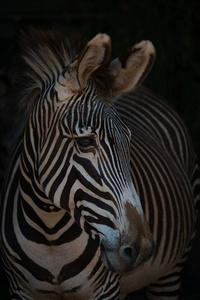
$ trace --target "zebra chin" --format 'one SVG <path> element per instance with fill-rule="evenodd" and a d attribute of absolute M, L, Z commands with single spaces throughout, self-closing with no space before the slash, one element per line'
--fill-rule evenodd
<path fill-rule="evenodd" d="M 155 243 L 153 240 L 146 243 L 142 250 L 138 245 L 130 245 L 132 244 L 123 245 L 117 250 L 107 248 L 103 242 L 101 242 L 100 246 L 101 250 L 102 260 L 106 267 L 112 272 L 113 272 L 121 274 L 125 274 L 133 272 L 133 271 L 146 262 L 153 256 L 155 248 Z"/>

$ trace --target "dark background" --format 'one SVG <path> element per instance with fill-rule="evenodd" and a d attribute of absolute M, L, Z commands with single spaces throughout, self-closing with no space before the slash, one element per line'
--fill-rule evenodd
<path fill-rule="evenodd" d="M 68 36 L 79 32 L 85 39 L 90 39 L 99 32 L 108 33 L 111 37 L 113 46 L 112 57 L 117 57 L 125 53 L 131 45 L 144 39 L 148 39 L 152 41 L 157 51 L 157 58 L 153 69 L 144 84 L 170 102 L 182 117 L 188 127 L 199 157 L 200 155 L 200 103 L 199 94 L 200 72 L 200 62 L 199 58 L 200 52 L 200 0 L 194 0 L 134 0 L 128 1 L 124 0 L 88 1 L 38 0 L 29 1 L 21 0 L 14 1 L 1 1 L 0 6 L 0 104 L 0 168 L 1 181 L 7 162 L 8 152 L 16 123 L 13 127 L 13 119 L 7 117 L 4 102 L 4 97 L 9 90 L 10 86 L 11 63 L 16 50 L 15 46 L 16 34 L 19 28 L 26 28 L 31 25 L 47 28 L 54 26 L 61 28 Z M 200 257 L 199 234 L 187 267 L 184 272 L 183 281 L 182 299 L 200 299 Z M 0 294 L 0 300 L 6 300 L 6 284 L 1 270 Z"/>

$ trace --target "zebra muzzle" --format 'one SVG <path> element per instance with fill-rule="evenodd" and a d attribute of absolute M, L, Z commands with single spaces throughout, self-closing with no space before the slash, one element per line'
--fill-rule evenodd
<path fill-rule="evenodd" d="M 101 249 L 102 259 L 104 263 L 109 270 L 120 274 L 124 274 L 129 273 L 133 271 L 142 264 L 149 260 L 152 256 L 154 252 L 155 246 L 155 244 L 153 240 L 145 243 L 145 245 L 141 247 L 138 242 L 137 242 L 130 244 L 125 244 L 121 245 L 116 251 L 115 249 L 106 247 L 105 243 L 101 242 L 100 247 Z"/>
<path fill-rule="evenodd" d="M 126 212 L 126 220 L 124 223 L 125 225 L 121 227 L 123 229 L 115 229 L 116 232 L 110 233 L 110 238 L 104 237 L 101 241 L 101 248 L 102 260 L 109 270 L 116 272 L 120 274 L 124 274 L 129 273 L 133 271 L 142 264 L 149 260 L 152 256 L 155 248 L 155 244 L 147 221 L 144 215 L 139 215 L 136 209 L 132 206 L 128 205 Z"/>

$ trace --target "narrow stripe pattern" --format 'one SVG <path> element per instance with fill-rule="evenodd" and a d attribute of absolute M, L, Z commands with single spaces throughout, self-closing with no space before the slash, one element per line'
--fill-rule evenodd
<path fill-rule="evenodd" d="M 45 36 L 39 38 L 39 44 L 24 49 L 23 59 L 26 67 L 18 76 L 23 86 L 16 98 L 20 103 L 21 107 L 29 113 L 23 136 L 16 149 L 3 187 L 1 199 L 1 244 L 3 264 L 10 283 L 10 294 L 12 299 L 96 299 L 119 299 L 119 274 L 112 272 L 106 267 L 101 258 L 100 243 L 102 238 L 112 245 L 118 238 L 118 228 L 125 223 L 125 200 L 132 201 L 132 191 L 130 187 L 132 183 L 129 167 L 130 130 L 121 119 L 110 102 L 103 101 L 99 96 L 94 82 L 88 82 L 86 86 L 81 92 L 68 94 L 65 100 L 60 98 L 67 67 L 77 56 L 62 42 L 57 46 L 51 42 L 52 37 L 50 32 L 48 43 Z M 27 77 L 30 84 L 26 87 Z"/>
<path fill-rule="evenodd" d="M 195 223 L 200 194 L 199 170 L 197 160 L 187 130 L 177 114 L 162 100 L 143 87 L 132 93 L 117 96 L 112 103 L 101 98 L 96 80 L 89 80 L 84 88 L 78 92 L 69 89 L 62 83 L 67 81 L 80 52 L 70 48 L 60 37 L 53 38 L 53 34 L 45 35 L 36 36 L 40 44 L 31 43 L 34 38 L 28 40 L 23 56 L 19 78 L 21 87 L 15 98 L 27 116 L 27 120 L 23 135 L 17 146 L 5 179 L 1 197 L 1 253 L 3 265 L 9 281 L 11 300 L 68 300 L 118 300 L 121 294 L 127 294 L 147 285 L 147 296 L 149 300 L 165 298 L 177 299 L 180 287 L 180 273 L 189 252 L 195 232 Z M 123 275 L 104 261 L 102 254 L 105 241 L 112 251 L 119 246 L 118 242 L 134 234 L 138 237 L 142 236 L 147 244 L 147 238 L 143 232 L 144 217 L 143 208 L 156 244 L 152 259 L 152 243 L 149 253 L 142 252 L 141 256 L 146 256 L 132 275 Z M 130 258 L 130 246 L 124 253 Z M 130 219 L 133 210 L 135 215 Z M 123 259 L 115 263 L 123 263 Z M 133 227 L 138 229 L 135 233 Z"/>
<path fill-rule="evenodd" d="M 189 135 L 185 126 L 181 119 L 167 103 L 156 95 L 146 88 L 142 87 L 135 92 L 124 95 L 119 95 L 115 100 L 115 105 L 120 115 L 131 130 L 132 135 L 130 151 L 131 163 L 131 172 L 134 184 L 140 199 L 156 243 L 156 249 L 153 257 L 143 272 L 138 272 L 139 278 L 151 268 L 152 272 L 150 280 L 141 284 L 134 283 L 134 277 L 132 277 L 133 283 L 133 290 L 138 289 L 145 285 L 149 285 L 147 289 L 147 299 L 178 299 L 180 288 L 180 275 L 186 259 L 191 248 L 193 239 L 195 235 L 195 222 L 197 218 L 198 208 L 200 197 L 200 182 L 198 161 L 193 148 Z M 126 278 L 122 281 L 125 286 L 122 290 L 126 289 Z M 137 276 L 137 271 L 133 276 Z"/>

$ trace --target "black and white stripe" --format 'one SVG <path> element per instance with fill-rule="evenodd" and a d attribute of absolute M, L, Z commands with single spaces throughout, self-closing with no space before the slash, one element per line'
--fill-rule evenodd
<path fill-rule="evenodd" d="M 114 99 L 114 107 L 109 98 L 119 91 L 128 91 L 144 78 L 151 67 L 155 55 L 152 43 L 143 41 L 130 50 L 123 65 L 118 59 L 109 64 L 110 42 L 108 36 L 99 34 L 81 50 L 70 49 L 61 37 L 51 33 L 30 32 L 34 37 L 23 36 L 23 40 L 26 45 L 18 78 L 22 86 L 16 94 L 15 98 L 28 116 L 23 136 L 16 149 L 2 190 L 1 211 L 1 248 L 3 264 L 10 283 L 10 293 L 13 300 L 56 299 L 118 300 L 120 293 L 125 294 L 148 285 L 148 298 L 152 300 L 167 297 L 177 299 L 180 282 L 180 272 L 191 246 L 191 242 L 195 232 L 196 205 L 199 199 L 199 182 L 198 167 L 190 139 L 183 123 L 169 106 L 146 89 L 142 88 L 133 93 L 120 95 Z M 141 202 L 156 244 L 156 248 L 153 255 L 154 245 L 151 234 L 142 210 Z M 133 275 L 123 275 L 134 270 Z M 130 80 L 136 72 L 136 79 Z"/>
<path fill-rule="evenodd" d="M 35 110 L 25 130 L 23 142 L 20 142 L 13 158 L 9 174 L 5 183 L 2 195 L 4 202 L 2 209 L 2 253 L 3 261 L 10 283 L 10 291 L 13 299 L 52 299 L 72 297 L 75 293 L 79 297 L 85 294 L 88 299 L 117 299 L 119 292 L 119 275 L 111 273 L 102 262 L 100 254 L 99 241 L 96 230 L 92 225 L 101 221 L 100 225 L 114 227 L 111 221 L 115 217 L 118 203 L 114 203 L 114 199 L 118 199 L 122 188 L 118 174 L 119 168 L 115 170 L 112 163 L 116 163 L 110 151 L 111 157 L 101 157 L 99 174 L 90 160 L 83 155 L 89 149 L 78 147 L 76 137 L 64 143 L 59 139 L 54 141 L 56 124 L 62 120 L 62 115 L 67 116 L 64 112 L 65 108 L 59 112 L 59 116 L 55 115 L 55 119 L 49 127 L 48 134 L 43 140 L 38 137 L 35 126 L 40 123 L 38 114 L 34 113 L 38 110 L 37 104 Z M 115 195 L 111 195 L 102 191 L 102 171 L 106 174 L 107 186 L 114 186 Z M 73 199 L 77 205 L 73 211 L 73 220 L 66 210 L 70 211 L 68 200 L 73 197 L 69 193 L 74 193 Z M 58 187 L 64 185 L 66 189 L 62 189 L 62 194 L 55 195 Z M 101 215 L 102 210 L 112 216 L 110 220 Z M 84 199 L 88 206 L 79 205 L 79 199 Z M 64 124 L 59 123 L 57 129 L 63 130 Z M 95 230 L 92 238 L 86 233 Z M 72 187 L 78 179 L 78 189 Z M 76 115 L 74 119 L 79 123 L 80 116 Z M 97 106 L 98 114 L 104 109 Z M 76 130 L 73 118 L 71 127 Z M 38 130 L 41 135 L 43 128 L 39 126 Z M 88 224 L 82 223 L 83 215 Z M 102 161 L 107 161 L 108 165 L 104 167 Z M 121 121 L 117 117 L 117 125 L 119 126 Z M 67 125 L 71 133 L 70 121 Z M 111 180 L 115 173 L 116 181 Z M 74 160 L 70 168 L 70 159 Z M 49 198 L 59 200 L 51 202 Z M 90 191 L 88 195 L 83 189 Z M 89 177 L 91 172 L 95 177 Z M 107 133 L 100 134 L 101 138 Z M 30 288 L 30 282 L 34 288 Z M 111 147 L 107 144 L 105 148 Z M 82 111 L 78 110 L 81 116 Z M 47 192 L 50 198 L 46 197 Z M 90 155 L 94 155 L 92 150 Z M 63 177 L 62 172 L 66 172 Z M 43 181 L 43 186 L 39 183 Z M 38 170 L 38 161 L 40 166 Z"/>
<path fill-rule="evenodd" d="M 126 95 L 118 96 L 115 102 L 118 111 L 123 119 L 132 131 L 131 150 L 131 172 L 136 190 L 140 199 L 156 243 L 156 248 L 155 253 L 150 262 L 140 270 L 133 275 L 123 278 L 122 291 L 129 291 L 128 284 L 132 282 L 132 290 L 138 289 L 147 284 L 147 299 L 177 299 L 179 294 L 180 284 L 180 275 L 185 261 L 192 244 L 191 243 L 195 233 L 195 221 L 197 217 L 197 211 L 196 207 L 199 201 L 200 196 L 199 191 L 200 184 L 199 169 L 196 156 L 187 130 L 181 119 L 167 103 L 149 90 L 143 87 L 134 92 Z M 152 277 L 143 282 L 135 279 L 147 273 L 151 267 Z"/>

